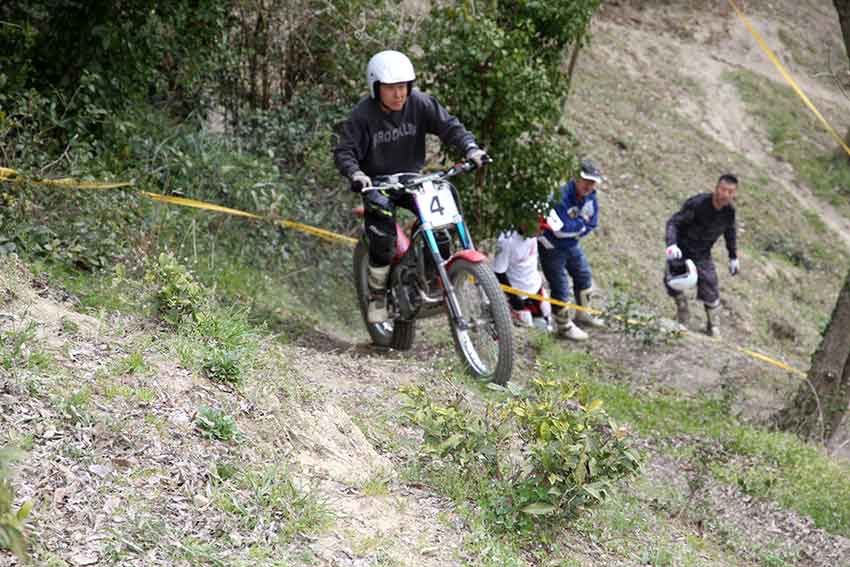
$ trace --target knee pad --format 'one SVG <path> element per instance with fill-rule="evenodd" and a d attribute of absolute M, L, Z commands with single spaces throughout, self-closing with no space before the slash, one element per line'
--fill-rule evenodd
<path fill-rule="evenodd" d="M 381 228 L 373 224 L 367 228 L 370 262 L 374 265 L 384 266 L 391 264 L 395 251 L 396 237 L 394 232 L 387 233 Z"/>

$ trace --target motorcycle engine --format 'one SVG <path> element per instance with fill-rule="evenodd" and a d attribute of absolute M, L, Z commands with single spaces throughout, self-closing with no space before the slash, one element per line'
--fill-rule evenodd
<path fill-rule="evenodd" d="M 395 268 L 392 273 L 391 284 L 401 320 L 411 320 L 415 318 L 421 306 L 421 302 L 417 284 L 417 273 L 415 267 L 406 263 L 402 263 Z"/>

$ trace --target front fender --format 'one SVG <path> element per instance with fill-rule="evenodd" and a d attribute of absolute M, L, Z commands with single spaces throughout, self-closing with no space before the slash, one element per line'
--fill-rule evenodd
<path fill-rule="evenodd" d="M 486 256 L 477 250 L 471 249 L 464 249 L 453 254 L 446 264 L 446 270 L 450 269 L 454 262 L 459 259 L 463 259 L 473 263 L 484 263 L 486 260 Z"/>

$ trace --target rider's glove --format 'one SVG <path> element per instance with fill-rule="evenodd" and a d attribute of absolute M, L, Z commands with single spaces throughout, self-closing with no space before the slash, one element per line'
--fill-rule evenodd
<path fill-rule="evenodd" d="M 729 259 L 729 272 L 731 276 L 736 276 L 739 272 L 739 262 L 737 258 L 733 259 Z"/>
<path fill-rule="evenodd" d="M 485 151 L 477 147 L 473 147 L 468 150 L 466 154 L 466 158 L 474 163 L 475 163 L 476 167 L 480 167 L 483 165 L 485 156 L 487 155 Z"/>
<path fill-rule="evenodd" d="M 367 188 L 372 186 L 372 182 L 369 176 L 362 172 L 358 170 L 351 175 L 351 190 L 354 192 L 359 192 L 363 189 Z"/>
<path fill-rule="evenodd" d="M 676 244 L 672 244 L 666 248 L 666 255 L 668 260 L 676 260 L 681 259 L 683 255 L 681 250 Z"/>

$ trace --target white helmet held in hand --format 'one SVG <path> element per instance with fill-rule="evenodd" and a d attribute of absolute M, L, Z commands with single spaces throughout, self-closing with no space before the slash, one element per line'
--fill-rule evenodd
<path fill-rule="evenodd" d="M 415 79 L 415 74 L 413 66 L 409 58 L 401 52 L 389 50 L 376 53 L 370 60 L 367 66 L 367 83 L 371 97 L 375 99 L 379 98 L 378 89 L 379 83 L 389 84 L 408 83 L 408 93 L 412 87 L 412 83 Z"/>
<path fill-rule="evenodd" d="M 698 279 L 697 269 L 694 262 L 690 259 L 667 260 L 667 268 L 665 276 L 665 280 L 668 286 L 674 290 L 679 291 L 684 291 L 696 286 Z"/>

